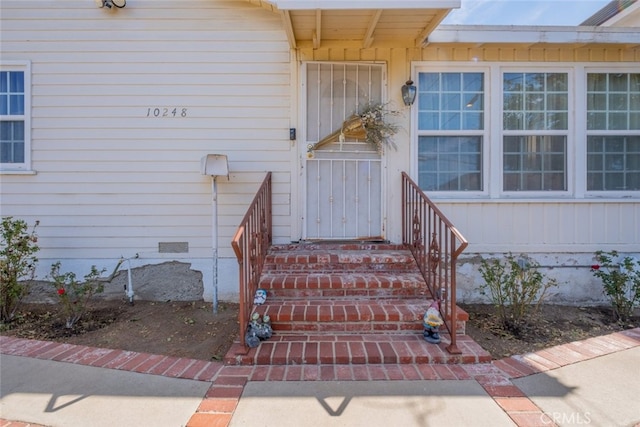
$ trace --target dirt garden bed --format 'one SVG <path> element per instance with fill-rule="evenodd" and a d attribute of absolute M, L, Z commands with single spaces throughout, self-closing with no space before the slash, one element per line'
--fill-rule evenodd
<path fill-rule="evenodd" d="M 41 303 L 23 304 L 16 320 L 8 325 L 0 325 L 0 334 L 33 339 L 48 340 L 67 343 L 207 360 L 221 360 L 238 335 L 238 305 L 220 301 L 217 314 L 213 313 L 212 304 L 202 301 L 180 302 L 162 302 L 136 301 L 133 306 L 123 300 L 97 300 L 92 303 L 91 309 L 72 331 L 64 328 L 64 323 L 58 312 L 59 307 L 53 304 Z M 520 338 L 506 332 L 499 327 L 494 315 L 494 309 L 490 304 L 461 305 L 471 315 L 467 327 L 467 333 L 496 359 L 516 354 L 520 354 L 563 343 L 609 333 L 640 325 L 640 319 L 636 316 L 631 323 L 623 325 L 613 322 L 608 308 L 543 305 L 531 327 L 526 329 Z"/>

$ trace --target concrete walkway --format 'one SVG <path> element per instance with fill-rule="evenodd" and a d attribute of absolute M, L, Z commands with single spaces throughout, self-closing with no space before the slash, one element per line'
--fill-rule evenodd
<path fill-rule="evenodd" d="M 450 426 L 640 426 L 640 328 L 483 364 L 461 365 L 334 365 L 226 366 L 220 363 L 19 339 L 0 336 L 0 426 L 149 426 L 235 426 Z"/>

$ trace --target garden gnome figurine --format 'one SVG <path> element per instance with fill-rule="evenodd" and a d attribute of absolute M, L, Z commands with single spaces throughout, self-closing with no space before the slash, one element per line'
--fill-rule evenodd
<path fill-rule="evenodd" d="M 436 344 L 440 343 L 441 339 L 439 335 L 439 327 L 444 323 L 440 314 L 438 301 L 434 300 L 432 304 L 428 308 L 423 318 L 423 322 L 424 330 L 423 334 L 424 338 L 427 342 Z"/>
<path fill-rule="evenodd" d="M 257 289 L 255 294 L 254 297 L 254 304 L 256 305 L 260 305 L 265 303 L 267 297 L 267 293 L 265 289 Z"/>
<path fill-rule="evenodd" d="M 271 338 L 273 334 L 273 330 L 271 324 L 270 316 L 266 314 L 265 314 L 262 319 L 262 329 L 260 335 L 259 333 L 259 338 L 263 339 L 267 339 Z"/>

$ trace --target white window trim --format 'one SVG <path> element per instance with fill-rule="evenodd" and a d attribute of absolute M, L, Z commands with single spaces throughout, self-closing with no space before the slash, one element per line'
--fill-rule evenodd
<path fill-rule="evenodd" d="M 575 182 L 575 160 L 572 154 L 575 140 L 572 130 L 576 128 L 574 122 L 575 114 L 571 113 L 575 111 L 574 97 L 575 93 L 574 72 L 573 67 L 554 67 L 534 65 L 526 63 L 524 64 L 501 66 L 497 70 L 500 83 L 498 93 L 500 104 L 497 119 L 499 125 L 496 141 L 500 144 L 496 147 L 499 152 L 498 161 L 500 175 L 498 185 L 498 193 L 500 198 L 560 198 L 573 197 Z M 538 136 L 555 135 L 567 135 L 565 180 L 566 178 L 566 190 L 528 191 L 505 191 L 503 187 L 503 169 L 504 165 L 503 144 L 505 133 L 503 119 L 502 101 L 504 97 L 503 84 L 503 75 L 510 72 L 535 73 L 567 73 L 568 81 L 568 123 L 567 130 L 539 130 L 505 131 L 510 135 L 534 135 Z"/>
<path fill-rule="evenodd" d="M 587 138 L 590 133 L 586 128 L 586 124 L 587 110 L 586 106 L 587 92 L 587 74 L 592 73 L 605 73 L 609 74 L 613 72 L 628 73 L 639 73 L 638 66 L 622 66 L 618 67 L 613 64 L 609 64 L 605 67 L 600 65 L 596 66 L 586 65 L 582 68 L 582 79 L 581 86 L 583 89 L 581 92 L 583 97 L 582 104 L 584 107 L 584 112 L 583 116 L 584 125 L 582 129 L 582 140 L 585 143 L 581 145 L 580 159 L 583 159 L 584 174 L 585 178 L 582 184 L 581 193 L 585 198 L 592 198 L 596 199 L 609 198 L 640 198 L 640 191 L 590 191 L 586 189 L 587 182 L 586 178 L 587 170 Z M 609 135 L 640 135 L 640 130 L 625 130 L 621 131 L 591 131 L 592 134 Z"/>
<path fill-rule="evenodd" d="M 555 62 L 483 62 L 440 61 L 435 62 L 421 61 L 411 63 L 413 80 L 418 82 L 418 72 L 485 72 L 485 122 L 483 152 L 483 170 L 484 192 L 428 192 L 429 198 L 454 201 L 458 200 L 489 199 L 510 201 L 553 200 L 587 200 L 592 199 L 616 201 L 640 198 L 640 191 L 590 191 L 586 191 L 586 161 L 587 157 L 586 144 L 587 133 L 586 124 L 587 111 L 586 107 L 587 73 L 598 73 L 619 71 L 627 73 L 638 72 L 637 64 L 626 62 L 607 62 L 579 63 Z M 502 191 L 502 172 L 503 164 L 502 141 L 503 130 L 502 115 L 502 73 L 511 71 L 539 72 L 567 72 L 569 88 L 569 121 L 567 139 L 567 191 L 506 192 Z M 411 176 L 418 176 L 418 137 L 426 133 L 418 130 L 418 101 L 411 108 Z M 637 131 L 628 131 L 636 135 Z"/>
<path fill-rule="evenodd" d="M 31 61 L 3 61 L 0 65 L 0 70 L 5 71 L 24 71 L 24 88 L 25 92 L 24 96 L 25 112 L 24 116 L 25 158 L 24 163 L 0 163 L 0 174 L 35 174 L 35 171 L 31 170 L 31 151 L 32 153 L 31 134 Z"/>
<path fill-rule="evenodd" d="M 469 64 L 449 63 L 445 64 L 419 63 L 412 66 L 412 75 L 417 83 L 419 73 L 425 72 L 429 73 L 456 72 L 465 73 L 480 72 L 484 74 L 484 105 L 483 130 L 479 131 L 460 130 L 456 131 L 424 130 L 418 130 L 418 100 L 414 103 L 411 114 L 412 132 L 411 151 L 412 161 L 411 170 L 416 172 L 412 175 L 418 177 L 419 169 L 418 154 L 419 136 L 449 136 L 482 135 L 482 164 L 481 168 L 483 187 L 482 191 L 441 191 L 429 192 L 429 197 L 441 199 L 457 199 L 488 198 L 490 193 L 489 188 L 490 155 L 491 150 L 490 143 L 491 138 L 490 121 L 491 101 L 487 95 L 491 91 L 490 68 L 484 64 Z"/>

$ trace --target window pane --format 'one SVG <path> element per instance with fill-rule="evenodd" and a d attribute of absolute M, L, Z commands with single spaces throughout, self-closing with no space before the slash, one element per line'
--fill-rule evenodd
<path fill-rule="evenodd" d="M 565 73 L 548 73 L 547 76 L 547 88 L 549 91 L 564 92 L 568 91 L 568 75 Z"/>
<path fill-rule="evenodd" d="M 461 91 L 461 73 L 442 73 L 441 77 L 442 83 L 442 92 L 458 91 L 457 92 Z"/>
<path fill-rule="evenodd" d="M 509 112 L 505 112 L 503 118 L 503 125 L 505 130 L 520 130 L 524 129 L 524 113 Z"/>
<path fill-rule="evenodd" d="M 420 130 L 482 130 L 484 126 L 484 104 L 483 81 L 484 73 L 420 73 L 418 79 L 419 83 L 418 92 L 418 109 L 419 121 L 418 125 Z M 424 113 L 427 112 L 434 112 L 438 117 Z M 466 115 L 469 111 L 476 114 Z"/>
<path fill-rule="evenodd" d="M 0 115 L 5 116 L 3 121 L 0 121 L 0 162 L 5 163 L 25 163 L 25 123 L 20 116 L 25 115 L 25 77 L 23 71 L 2 71 L 0 74 Z"/>
<path fill-rule="evenodd" d="M 442 109 L 452 111 L 450 110 L 461 111 L 461 96 L 458 92 L 453 94 L 443 94 L 442 99 Z"/>
<path fill-rule="evenodd" d="M 563 191 L 567 189 L 566 180 L 566 136 L 530 136 L 505 136 L 503 140 L 503 185 L 505 191 Z"/>
<path fill-rule="evenodd" d="M 439 92 L 440 90 L 439 77 L 439 73 L 419 73 L 419 86 L 421 92 Z"/>
<path fill-rule="evenodd" d="M 618 111 L 627 111 L 628 107 L 627 100 L 628 98 L 626 94 L 609 94 L 609 110 Z"/>
<path fill-rule="evenodd" d="M 463 116 L 463 121 L 462 125 L 463 129 L 475 129 L 479 130 L 483 128 L 483 113 L 464 113 Z"/>
<path fill-rule="evenodd" d="M 466 111 L 482 111 L 484 107 L 484 102 L 483 104 L 484 99 L 481 93 L 463 93 L 463 100 Z"/>
<path fill-rule="evenodd" d="M 504 93 L 503 108 L 505 110 L 523 110 L 523 98 L 522 94 L 518 93 Z"/>
<path fill-rule="evenodd" d="M 587 140 L 587 188 L 591 191 L 640 191 L 640 182 L 638 178 L 640 174 L 640 136 L 589 136 Z"/>
<path fill-rule="evenodd" d="M 525 130 L 545 130 L 545 113 L 525 113 Z"/>
<path fill-rule="evenodd" d="M 613 73 L 608 75 L 609 77 L 609 83 L 608 90 L 611 92 L 615 91 L 624 92 L 628 91 L 628 75 L 619 73 Z"/>
<path fill-rule="evenodd" d="M 530 92 L 539 92 L 544 91 L 545 85 L 545 73 L 525 73 L 524 77 L 525 79 L 525 91 Z"/>
<path fill-rule="evenodd" d="M 552 130 L 559 129 L 564 130 L 568 129 L 568 73 L 504 73 L 503 78 L 503 130 Z"/>
<path fill-rule="evenodd" d="M 435 130 L 439 129 L 439 113 L 429 113 L 421 112 L 418 117 L 419 121 L 419 128 L 423 130 Z"/>
<path fill-rule="evenodd" d="M 484 90 L 483 77 L 483 73 L 462 73 L 463 81 L 463 91 L 475 91 L 480 92 Z"/>
<path fill-rule="evenodd" d="M 418 155 L 420 186 L 424 191 L 482 191 L 482 157 L 481 153 L 482 145 L 482 138 L 478 136 L 420 136 L 419 141 L 419 151 Z"/>
<path fill-rule="evenodd" d="M 640 92 L 640 73 L 636 73 L 634 74 L 630 74 L 629 77 L 629 90 L 633 92 Z"/>
<path fill-rule="evenodd" d="M 593 111 L 606 111 L 607 107 L 607 98 L 605 94 L 599 94 L 593 93 L 587 96 L 587 106 L 588 110 Z"/>
<path fill-rule="evenodd" d="M 461 129 L 461 117 L 460 113 L 450 113 L 446 112 L 441 114 L 440 129 L 445 130 L 457 130 Z"/>
<path fill-rule="evenodd" d="M 1 71 L 3 72 L 0 72 L 0 93 L 4 93 L 8 92 L 8 78 L 9 72 L 5 71 Z"/>
<path fill-rule="evenodd" d="M 525 94 L 525 110 L 532 111 L 545 111 L 544 96 L 545 95 L 537 93 L 531 94 Z"/>
<path fill-rule="evenodd" d="M 438 94 L 430 93 L 421 93 L 419 99 L 419 103 L 421 110 L 440 110 L 440 102 Z"/>
<path fill-rule="evenodd" d="M 2 121 L 0 124 L 0 163 L 23 163 L 25 158 L 24 148 L 25 150 L 24 131 L 24 122 L 18 121 Z"/>
<path fill-rule="evenodd" d="M 24 72 L 9 72 L 9 92 L 16 93 L 24 93 Z"/>
<path fill-rule="evenodd" d="M 555 110 L 568 111 L 568 94 L 564 93 L 565 94 L 551 94 L 547 95 L 547 108 L 550 110 Z"/>
<path fill-rule="evenodd" d="M 587 74 L 587 83 L 588 91 L 596 91 L 605 92 L 607 87 L 607 81 L 606 74 Z"/>
<path fill-rule="evenodd" d="M 608 118 L 608 130 L 624 130 L 628 129 L 628 124 L 627 120 L 628 116 L 626 113 L 609 113 Z"/>
<path fill-rule="evenodd" d="M 611 73 L 587 74 L 587 130 L 621 130 L 640 129 L 640 80 L 640 74 Z"/>
<path fill-rule="evenodd" d="M 9 115 L 24 115 L 24 95 L 11 95 L 9 98 Z"/>

